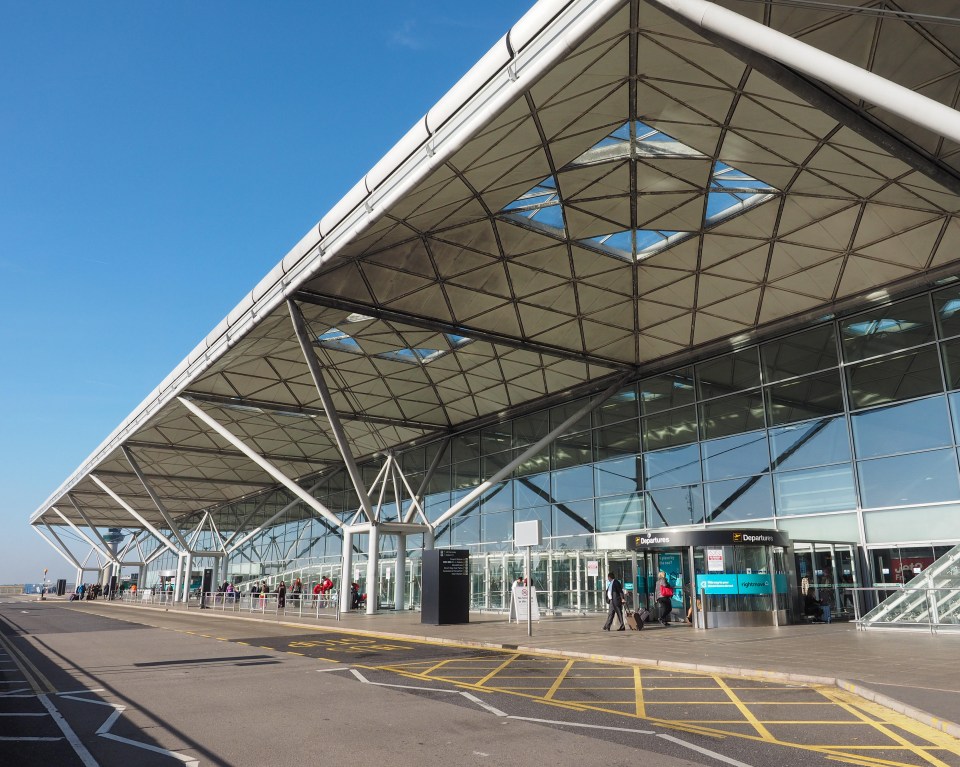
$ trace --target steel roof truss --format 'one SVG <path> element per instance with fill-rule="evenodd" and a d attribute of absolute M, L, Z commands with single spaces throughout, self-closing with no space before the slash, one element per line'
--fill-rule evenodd
<path fill-rule="evenodd" d="M 88 475 L 90 479 L 112 498 L 116 503 L 139 522 L 161 543 L 173 552 L 179 555 L 181 552 L 168 538 L 164 536 L 138 512 L 131 506 L 122 499 L 96 475 L 92 473 Z"/>
<path fill-rule="evenodd" d="M 188 548 L 187 544 L 178 527 L 172 519 L 159 497 L 148 482 L 133 454 L 128 447 L 122 445 L 121 449 L 128 463 L 158 510 L 166 523 L 184 550 Z"/>
<path fill-rule="evenodd" d="M 74 509 L 88 526 L 90 530 L 102 545 L 102 551 L 111 552 L 111 547 L 99 531 L 98 527 L 94 525 L 83 509 L 73 496 L 72 494 L 68 493 L 65 496 Z M 107 554 L 108 559 L 111 557 Z"/>
<path fill-rule="evenodd" d="M 374 521 L 374 515 L 369 496 L 364 486 L 361 474 L 357 466 L 347 438 L 337 413 L 319 361 L 314 351 L 313 345 L 308 335 L 304 318 L 297 304 L 293 300 L 287 299 L 287 306 L 297 339 L 313 380 L 332 431 L 334 439 L 355 490 L 360 500 L 361 506 L 369 521 Z"/>
<path fill-rule="evenodd" d="M 67 546 L 51 526 L 44 520 L 44 525 L 57 542 L 60 544 L 60 549 L 56 546 L 44 536 L 37 526 L 33 527 L 41 537 L 62 556 L 79 569 L 83 568 Z"/>
<path fill-rule="evenodd" d="M 326 519 L 338 529 L 341 525 L 341 521 L 318 500 L 242 441 L 193 402 L 183 397 L 177 397 L 177 401 L 192 414 L 236 448 L 315 511 Z"/>
<path fill-rule="evenodd" d="M 113 555 L 109 553 L 109 546 L 104 542 L 105 548 L 101 548 L 95 541 L 88 536 L 73 522 L 69 519 L 55 506 L 50 508 L 70 527 L 100 555 L 104 557 L 106 561 L 114 561 Z M 89 521 L 83 513 L 84 520 L 101 541 L 103 541 L 102 537 L 93 525 Z"/>

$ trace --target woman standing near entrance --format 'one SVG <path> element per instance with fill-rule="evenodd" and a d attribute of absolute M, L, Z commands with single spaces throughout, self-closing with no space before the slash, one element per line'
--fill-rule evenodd
<path fill-rule="evenodd" d="M 664 571 L 659 571 L 655 589 L 655 594 L 656 600 L 660 607 L 659 612 L 659 621 L 663 626 L 668 627 L 669 625 L 668 617 L 672 610 L 672 605 L 673 589 L 668 582 Z"/>

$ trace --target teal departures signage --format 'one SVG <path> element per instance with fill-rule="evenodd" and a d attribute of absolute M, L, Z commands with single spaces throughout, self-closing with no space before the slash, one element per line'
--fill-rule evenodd
<path fill-rule="evenodd" d="M 783 532 L 776 530 L 746 529 L 678 530 L 663 530 L 652 532 L 631 534 L 627 536 L 627 550 L 635 551 L 653 549 L 661 549 L 682 548 L 692 546 L 730 546 L 763 545 L 785 547 L 790 547 L 790 540 Z"/>
<path fill-rule="evenodd" d="M 698 593 L 703 592 L 714 595 L 769 595 L 771 591 L 770 575 L 765 573 L 757 574 L 714 574 L 704 575 L 699 573 L 696 577 L 696 586 Z M 779 573 L 776 576 L 777 593 L 785 593 L 787 589 L 787 582 L 785 574 Z"/>

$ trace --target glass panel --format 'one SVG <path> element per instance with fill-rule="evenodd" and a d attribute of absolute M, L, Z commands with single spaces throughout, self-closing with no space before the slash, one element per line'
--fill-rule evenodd
<path fill-rule="evenodd" d="M 586 404 L 586 400 L 580 399 L 563 403 L 550 409 L 549 414 L 549 425 L 550 431 L 561 425 L 567 419 L 572 416 Z M 576 421 L 568 426 L 562 433 L 567 434 L 591 429 L 591 412 L 587 412 Z"/>
<path fill-rule="evenodd" d="M 511 485 L 512 481 L 508 481 L 495 486 L 485 493 L 482 498 L 482 508 L 485 513 L 489 512 L 511 510 L 513 509 L 513 491 Z"/>
<path fill-rule="evenodd" d="M 560 471 L 553 472 L 552 478 L 553 492 L 553 500 L 557 502 L 570 501 L 594 497 L 593 474 L 593 466 L 581 466 Z"/>
<path fill-rule="evenodd" d="M 595 510 L 593 501 L 581 501 L 567 504 L 558 504 L 553 507 L 553 535 L 560 536 L 580 535 L 595 532 Z"/>
<path fill-rule="evenodd" d="M 861 498 L 864 507 L 878 507 L 951 501 L 960 498 L 960 483 L 958 479 L 957 458 L 954 450 L 939 450 L 935 451 L 862 461 L 858 465 L 861 488 Z"/>
<path fill-rule="evenodd" d="M 642 432 L 643 446 L 645 450 L 655 450 L 661 448 L 687 444 L 697 439 L 697 422 L 695 405 L 665 412 L 642 419 Z"/>
<path fill-rule="evenodd" d="M 770 425 L 778 425 L 843 412 L 843 402 L 841 380 L 839 371 L 828 371 L 823 373 L 796 379 L 768 387 L 765 391 L 768 417 Z"/>
<path fill-rule="evenodd" d="M 644 528 L 643 499 L 641 494 L 635 493 L 627 495 L 607 498 L 597 499 L 596 503 L 597 519 L 597 527 L 599 532 L 610 532 L 629 529 L 639 529 Z"/>
<path fill-rule="evenodd" d="M 480 453 L 480 436 L 477 431 L 458 435 L 451 440 L 452 448 L 452 458 L 453 462 L 465 461 L 477 458 Z"/>
<path fill-rule="evenodd" d="M 480 515 L 476 513 L 466 513 L 450 519 L 450 540 L 452 544 L 458 545 L 475 544 L 480 542 Z"/>
<path fill-rule="evenodd" d="M 760 371 L 757 347 L 751 347 L 731 353 L 719 358 L 696 365 L 696 374 L 701 399 L 729 394 L 738 391 L 760 385 Z"/>
<path fill-rule="evenodd" d="M 898 351 L 934 340 L 934 332 L 928 296 L 924 295 L 886 306 L 873 309 L 843 320 L 840 324 L 844 358 L 849 362 Z"/>
<path fill-rule="evenodd" d="M 955 339 L 941 344 L 941 348 L 944 362 L 944 368 L 947 381 L 947 389 L 954 389 L 960 388 L 960 339 Z"/>
<path fill-rule="evenodd" d="M 850 460 L 850 445 L 845 419 L 839 418 L 825 419 L 770 430 L 771 452 L 775 469 L 793 469 L 842 462 Z"/>
<path fill-rule="evenodd" d="M 768 383 L 838 366 L 835 330 L 832 323 L 765 344 L 760 349 L 763 367 L 764 381 Z"/>
<path fill-rule="evenodd" d="M 695 400 L 695 393 L 691 368 L 684 368 L 673 372 L 653 377 L 640 382 L 639 386 L 641 405 L 644 414 L 650 414 L 680 406 L 692 404 Z"/>
<path fill-rule="evenodd" d="M 401 454 L 400 458 L 402 467 L 405 474 L 408 475 L 425 472 L 426 466 L 424 461 L 425 455 L 425 451 L 421 448 L 417 448 L 408 450 Z"/>
<path fill-rule="evenodd" d="M 513 440 L 514 447 L 524 447 L 535 443 L 549 432 L 547 412 L 539 412 L 515 419 L 513 423 Z"/>
<path fill-rule="evenodd" d="M 479 457 L 472 460 L 466 461 L 459 463 L 453 465 L 454 489 L 460 489 L 476 487 L 481 482 L 479 462 Z"/>
<path fill-rule="evenodd" d="M 515 511 L 515 521 L 519 522 L 536 520 L 540 520 L 542 534 L 544 538 L 552 536 L 552 511 L 550 506 L 542 506 L 538 507 L 519 510 Z M 513 531 L 511 531 L 511 539 L 513 536 Z"/>
<path fill-rule="evenodd" d="M 948 395 L 954 431 L 954 443 L 960 442 L 959 436 L 960 438 L 960 393 Z"/>
<path fill-rule="evenodd" d="M 774 478 L 777 511 L 778 515 L 786 515 L 841 511 L 855 509 L 857 504 L 853 474 L 851 465 L 846 464 L 815 469 L 780 473 L 775 473 Z"/>
<path fill-rule="evenodd" d="M 482 540 L 486 543 L 499 542 L 504 542 L 512 540 L 513 534 L 513 515 L 512 511 L 505 511 L 490 514 L 486 513 L 481 515 Z"/>
<path fill-rule="evenodd" d="M 764 422 L 763 402 L 760 390 L 751 393 L 736 395 L 713 400 L 700 405 L 704 439 L 720 437 L 763 428 Z"/>
<path fill-rule="evenodd" d="M 703 466 L 705 480 L 715 480 L 756 474 L 769 470 L 770 462 L 766 432 L 760 431 L 709 441 L 702 443 Z"/>
<path fill-rule="evenodd" d="M 855 414 L 851 417 L 857 457 L 863 458 L 902 453 L 947 446 L 953 444 L 945 397 L 934 397 L 893 406 L 883 407 Z"/>
<path fill-rule="evenodd" d="M 524 476 L 548 471 L 550 467 L 550 460 L 551 448 L 549 445 L 544 447 L 534 455 L 521 463 L 514 472 L 518 476 Z M 518 458 L 527 448 L 518 448 L 514 450 L 514 459 Z"/>
<path fill-rule="evenodd" d="M 638 417 L 638 400 L 636 387 L 632 386 L 619 392 L 602 404 L 595 413 L 595 419 L 598 425 L 610 424 Z"/>
<path fill-rule="evenodd" d="M 934 310 L 939 328 L 941 338 L 947 338 L 953 336 L 960 335 L 960 288 L 955 285 L 933 294 Z"/>
<path fill-rule="evenodd" d="M 647 453 L 643 456 L 646 482 L 646 487 L 652 489 L 675 485 L 699 483 L 701 479 L 701 470 L 699 445 L 693 445 Z"/>
<path fill-rule="evenodd" d="M 669 527 L 703 523 L 703 498 L 701 485 L 687 485 L 678 487 L 649 491 L 647 495 L 647 527 Z"/>
<path fill-rule="evenodd" d="M 640 449 L 639 423 L 635 420 L 632 420 L 594 430 L 595 460 L 601 460 L 614 457 L 638 453 Z"/>
<path fill-rule="evenodd" d="M 512 448 L 513 430 L 513 421 L 507 421 L 502 423 L 486 427 L 481 431 L 481 442 L 482 450 L 484 454 L 498 453 L 504 451 L 508 451 Z"/>
<path fill-rule="evenodd" d="M 533 475 L 518 478 L 513 482 L 514 490 L 514 508 L 521 508 L 539 505 L 551 500 L 549 493 L 551 476 L 547 473 Z"/>
<path fill-rule="evenodd" d="M 936 348 L 931 346 L 913 352 L 851 366 L 847 369 L 851 404 L 852 408 L 861 408 L 935 393 L 943 390 Z"/>
<path fill-rule="evenodd" d="M 745 479 L 729 480 L 705 484 L 704 489 L 707 509 L 706 522 L 725 522 L 766 518 L 774 516 L 771 478 L 768 474 Z"/>
<path fill-rule="evenodd" d="M 572 466 L 576 466 L 589 463 L 593 460 L 591 438 L 592 432 L 588 431 L 559 437 L 552 445 L 552 467 L 557 469 Z"/>
<path fill-rule="evenodd" d="M 641 487 L 641 460 L 638 456 L 600 462 L 594 464 L 596 495 L 601 496 L 633 492 Z"/>

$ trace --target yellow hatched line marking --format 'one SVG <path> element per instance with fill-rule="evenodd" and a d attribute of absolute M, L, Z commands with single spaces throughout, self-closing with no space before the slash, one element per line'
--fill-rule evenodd
<path fill-rule="evenodd" d="M 549 690 L 545 693 L 544 698 L 548 700 L 553 699 L 553 697 L 563 682 L 568 673 L 576 662 L 572 659 L 567 661 L 564 667 L 557 676 Z"/>
<path fill-rule="evenodd" d="M 764 740 L 772 741 L 776 740 L 772 734 L 768 731 L 752 712 L 739 698 L 736 694 L 719 675 L 714 675 L 714 679 L 719 687 L 724 691 L 745 717 Z"/>
<path fill-rule="evenodd" d="M 936 767 L 950 767 L 948 765 L 928 752 L 924 747 L 915 745 L 888 728 L 883 721 L 879 721 L 870 718 L 868 714 L 851 704 L 837 691 L 821 688 L 821 694 L 865 722 L 871 724 L 875 729 L 888 737 L 896 743 L 900 744 L 920 758 Z M 915 730 L 905 727 L 908 731 L 920 736 Z M 950 749 L 955 753 L 960 753 L 957 749 Z"/>
<path fill-rule="evenodd" d="M 519 654 L 514 654 L 505 660 L 495 669 L 475 683 L 478 687 L 482 687 L 485 683 L 497 675 L 497 673 L 505 668 L 520 656 Z"/>
<path fill-rule="evenodd" d="M 442 660 L 429 668 L 421 672 L 425 675 L 428 675 L 450 662 L 451 659 L 445 659 L 447 660 Z"/>

